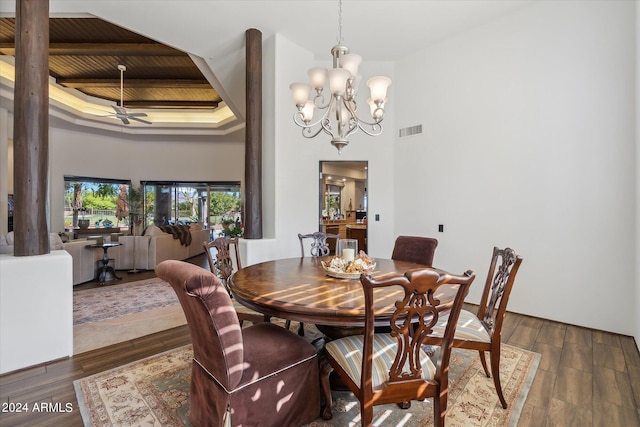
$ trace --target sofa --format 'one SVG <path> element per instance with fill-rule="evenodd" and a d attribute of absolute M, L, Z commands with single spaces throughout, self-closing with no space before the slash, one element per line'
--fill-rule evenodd
<path fill-rule="evenodd" d="M 49 238 L 50 246 L 50 250 L 65 250 L 72 256 L 73 262 L 73 285 L 75 285 L 93 280 L 96 276 L 97 270 L 97 261 L 101 259 L 102 255 L 102 251 L 92 248 L 86 248 L 86 246 L 92 245 L 98 242 L 92 239 L 85 239 L 71 240 L 63 243 L 61 237 L 55 233 L 50 233 Z M 14 233 L 10 231 L 7 235 L 0 236 L 0 254 L 14 254 Z"/>
<path fill-rule="evenodd" d="M 205 252 L 202 242 L 209 241 L 209 229 L 202 229 L 201 224 L 195 224 L 179 230 L 185 235 L 189 235 L 187 246 L 172 234 L 163 231 L 158 227 L 152 225 L 147 228 L 142 236 L 127 236 L 116 233 L 104 237 L 105 241 L 117 241 L 123 245 L 108 249 L 109 258 L 113 259 L 113 267 L 117 270 L 129 270 L 133 269 L 148 270 L 154 270 L 156 265 L 165 260 L 184 260 Z M 96 244 L 97 240 L 92 238 L 71 240 L 63 243 L 59 235 L 55 233 L 50 233 L 50 250 L 66 250 L 73 258 L 73 285 L 93 280 L 97 274 L 99 262 L 104 254 L 101 248 L 87 248 L 87 246 Z M 6 235 L 0 237 L 0 254 L 13 254 L 14 233 L 10 232 Z"/>
<path fill-rule="evenodd" d="M 123 245 L 109 250 L 109 256 L 115 259 L 115 268 L 119 270 L 130 269 L 153 270 L 160 262 L 171 259 L 176 260 L 184 260 L 200 254 L 204 253 L 203 241 L 209 242 L 210 230 L 198 225 L 182 226 L 182 232 L 189 235 L 188 241 L 181 241 L 176 235 L 163 231 L 159 226 L 149 225 L 141 236 L 118 236 L 117 241 Z"/>

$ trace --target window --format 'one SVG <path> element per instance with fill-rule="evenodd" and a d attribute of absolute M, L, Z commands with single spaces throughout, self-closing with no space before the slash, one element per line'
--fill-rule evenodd
<path fill-rule="evenodd" d="M 130 182 L 125 180 L 70 176 L 64 176 L 65 187 L 64 220 L 65 228 L 69 230 L 76 228 L 108 228 L 117 227 L 129 229 L 128 197 Z"/>
<path fill-rule="evenodd" d="M 202 223 L 204 228 L 214 229 L 214 238 L 223 233 L 223 222 L 236 221 L 242 222 L 241 187 L 239 182 L 173 182 L 150 181 L 143 183 L 144 188 L 145 226 L 152 224 L 160 225 Z"/>

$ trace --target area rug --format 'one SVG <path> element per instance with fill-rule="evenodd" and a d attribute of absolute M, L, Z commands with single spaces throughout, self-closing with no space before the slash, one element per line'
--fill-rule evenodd
<path fill-rule="evenodd" d="M 172 305 L 179 303 L 176 294 L 168 283 L 157 278 L 143 280 L 116 285 L 94 288 L 85 290 L 73 291 L 73 313 L 74 325 L 78 325 L 95 322 Z"/>
<path fill-rule="evenodd" d="M 76 381 L 74 385 L 85 426 L 191 426 L 189 419 L 189 395 L 192 349 L 189 345 Z M 449 401 L 446 421 L 448 426 L 512 426 L 516 425 L 539 363 L 541 355 L 503 344 L 501 362 L 503 391 L 509 407 L 505 411 L 499 403 L 492 380 L 484 375 L 477 352 L 454 349 L 451 360 Z M 401 410 L 395 405 L 381 405 L 374 408 L 374 426 L 433 426 L 432 399 L 424 402 L 413 401 L 409 410 Z M 319 418 L 306 427 L 356 426 L 360 424 L 359 404 L 351 393 L 333 391 L 333 420 L 325 421 Z"/>
<path fill-rule="evenodd" d="M 186 318 L 175 293 L 169 284 L 157 278 L 151 278 L 144 280 L 74 292 L 74 325 L 73 329 L 74 339 L 74 354 L 78 354 L 123 342 L 186 324 Z"/>

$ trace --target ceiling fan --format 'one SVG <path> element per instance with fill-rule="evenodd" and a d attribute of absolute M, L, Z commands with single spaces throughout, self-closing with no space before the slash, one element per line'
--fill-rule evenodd
<path fill-rule="evenodd" d="M 128 113 L 124 107 L 123 100 L 123 87 L 124 71 L 126 71 L 126 65 L 118 65 L 118 69 L 120 70 L 120 106 L 112 106 L 115 111 L 115 117 L 121 120 L 123 124 L 129 125 L 130 123 L 129 119 L 132 120 L 147 124 L 153 124 L 150 122 L 142 119 L 139 117 L 145 117 L 148 115 L 145 113 Z"/>

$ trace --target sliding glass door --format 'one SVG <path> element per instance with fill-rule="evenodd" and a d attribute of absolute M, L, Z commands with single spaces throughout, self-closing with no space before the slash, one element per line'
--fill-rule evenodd
<path fill-rule="evenodd" d="M 239 182 L 171 182 L 149 181 L 143 183 L 144 190 L 145 226 L 152 224 L 163 225 L 201 223 L 204 227 L 214 230 L 215 237 L 219 235 L 223 228 L 223 223 L 232 220 L 242 222 L 242 210 L 241 187 Z"/>

